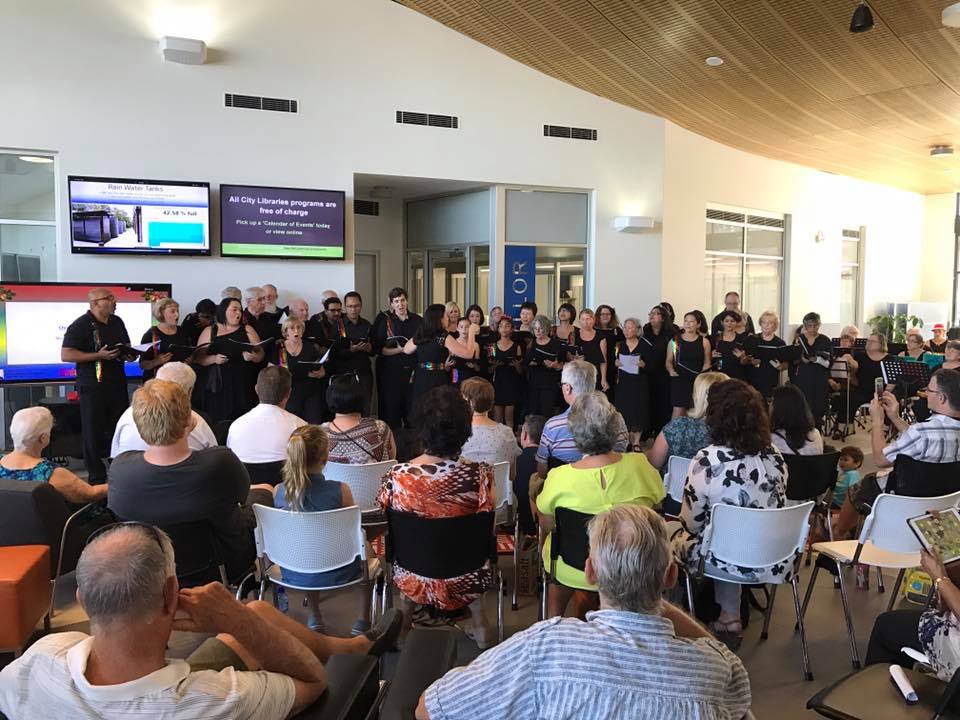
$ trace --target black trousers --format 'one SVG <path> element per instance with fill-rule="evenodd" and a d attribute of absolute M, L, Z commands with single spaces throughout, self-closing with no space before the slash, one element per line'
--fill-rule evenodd
<path fill-rule="evenodd" d="M 411 370 L 402 368 L 378 369 L 378 417 L 394 430 L 405 427 L 412 386 L 410 382 Z"/>
<path fill-rule="evenodd" d="M 102 459 L 109 455 L 110 444 L 119 418 L 128 407 L 129 400 L 126 382 L 107 382 L 95 385 L 79 387 L 81 424 L 84 463 L 88 473 L 88 479 L 91 484 L 99 484 L 107 481 L 107 471 Z"/>
<path fill-rule="evenodd" d="M 865 663 L 867 665 L 882 663 L 899 664 L 911 668 L 913 661 L 899 651 L 903 647 L 908 647 L 922 652 L 918 633 L 920 619 L 923 611 L 919 610 L 905 609 L 886 612 L 877 617 L 870 638 Z"/>

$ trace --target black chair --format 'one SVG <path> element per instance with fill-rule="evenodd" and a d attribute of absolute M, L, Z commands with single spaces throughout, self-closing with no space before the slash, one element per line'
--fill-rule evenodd
<path fill-rule="evenodd" d="M 498 558 L 495 529 L 495 512 L 488 511 L 455 517 L 425 518 L 412 513 L 387 508 L 386 513 L 388 530 L 385 539 L 385 559 L 389 567 L 396 563 L 409 571 L 427 578 L 454 578 L 476 570 L 488 563 L 493 570 L 497 591 L 497 622 L 498 642 L 503 640 L 503 579 L 497 566 Z M 379 591 L 389 594 L 389 582 Z"/>
<path fill-rule="evenodd" d="M 960 462 L 946 463 L 933 463 L 923 462 L 900 453 L 895 459 L 892 477 L 895 494 L 916 497 L 934 497 L 949 494 L 960 490 Z"/>
<path fill-rule="evenodd" d="M 812 710 L 824 717 L 834 720 L 937 720 L 960 717 L 951 706 L 960 684 L 960 671 L 956 672 L 949 683 L 944 683 L 933 675 L 920 673 L 904 668 L 905 673 L 920 699 L 917 704 L 907 705 L 891 683 L 888 664 L 875 664 L 851 674 L 819 692 L 807 702 L 807 709 Z"/>
<path fill-rule="evenodd" d="M 788 500 L 800 502 L 813 500 L 816 504 L 811 514 L 812 531 L 822 527 L 831 528 L 832 491 L 837 482 L 837 465 L 840 453 L 831 449 L 832 450 L 821 455 L 783 455 L 788 469 L 786 496 Z M 808 549 L 805 564 L 809 565 L 811 561 L 812 551 Z"/>
<path fill-rule="evenodd" d="M 551 533 L 550 570 L 544 578 L 540 612 L 540 619 L 546 618 L 549 584 L 555 581 L 556 562 L 559 557 L 569 566 L 582 571 L 589 555 L 589 541 L 587 533 L 587 525 L 594 515 L 582 513 L 568 508 L 558 507 L 555 511 L 555 526 Z"/>
<path fill-rule="evenodd" d="M 260 463 L 243 463 L 249 475 L 251 484 L 260 484 L 267 483 L 274 487 L 278 485 L 282 482 L 282 478 L 281 473 L 284 462 L 279 461 Z"/>
<path fill-rule="evenodd" d="M 381 708 L 380 720 L 412 720 L 421 695 L 431 684 L 455 666 L 456 656 L 456 635 L 451 632 L 446 632 L 429 629 L 414 629 L 407 636 L 394 672 L 391 684 Z"/>
<path fill-rule="evenodd" d="M 230 426 L 233 422 L 230 420 L 225 420 L 216 423 L 210 427 L 219 446 L 225 446 L 227 439 Z"/>
<path fill-rule="evenodd" d="M 327 682 L 327 688 L 322 696 L 312 705 L 297 716 L 298 720 L 371 720 L 378 717 L 379 710 L 390 684 L 380 682 L 378 669 L 380 664 L 378 659 L 367 655 L 332 655 L 324 666 Z"/>
<path fill-rule="evenodd" d="M 204 520 L 173 524 L 157 525 L 170 537 L 174 550 L 178 582 L 181 587 L 194 587 L 204 585 L 210 582 L 221 582 L 225 585 L 229 585 L 226 567 L 221 557 L 221 553 L 210 523 Z"/>

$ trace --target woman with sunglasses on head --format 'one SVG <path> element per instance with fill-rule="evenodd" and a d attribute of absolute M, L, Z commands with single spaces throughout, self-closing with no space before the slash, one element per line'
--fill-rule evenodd
<path fill-rule="evenodd" d="M 642 327 L 641 342 L 641 355 L 644 361 L 649 381 L 649 431 L 645 434 L 649 437 L 656 437 L 660 430 L 671 420 L 672 410 L 670 391 L 670 376 L 666 368 L 665 358 L 670 341 L 673 337 L 672 322 L 668 322 L 669 314 L 662 305 L 657 305 L 650 310 L 647 323 Z"/>
<path fill-rule="evenodd" d="M 671 377 L 671 398 L 674 418 L 685 415 L 693 403 L 692 398 L 694 381 L 699 374 L 710 369 L 711 363 L 711 343 L 703 334 L 702 313 L 692 311 L 685 314 L 683 320 L 683 331 L 670 341 L 665 358 L 665 365 Z"/>
<path fill-rule="evenodd" d="M 594 312 L 588 308 L 584 308 L 581 312 L 579 317 L 580 327 L 573 330 L 568 338 L 569 354 L 579 356 L 596 367 L 597 373 L 596 389 L 606 392 L 609 388 L 606 376 L 609 348 L 605 334 L 595 328 L 596 318 Z"/>
<path fill-rule="evenodd" d="M 819 332 L 821 323 L 820 315 L 812 311 L 803 317 L 802 325 L 794 343 L 801 347 L 801 359 L 792 365 L 790 373 L 791 381 L 799 388 L 806 398 L 818 428 L 821 426 L 829 398 L 829 369 L 831 364 L 832 346 L 830 339 Z"/>
<path fill-rule="evenodd" d="M 609 387 L 606 393 L 611 402 L 614 402 L 617 372 L 612 359 L 615 348 L 623 340 L 624 334 L 614 308 L 610 305 L 600 304 L 595 311 L 595 328 L 605 337 L 610 362 L 607 363 L 607 375 L 606 380 Z"/>

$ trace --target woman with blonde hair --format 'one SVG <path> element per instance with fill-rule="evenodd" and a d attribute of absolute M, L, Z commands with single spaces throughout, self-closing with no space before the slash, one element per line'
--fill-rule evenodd
<path fill-rule="evenodd" d="M 446 330 L 451 333 L 456 333 L 458 323 L 461 317 L 461 312 L 457 303 L 453 301 L 449 301 L 444 305 L 445 311 Z"/>
<path fill-rule="evenodd" d="M 178 325 L 180 317 L 179 303 L 171 298 L 163 298 L 153 303 L 152 314 L 156 324 L 144 333 L 141 339 L 142 344 L 150 343 L 153 347 L 140 357 L 139 363 L 143 371 L 144 381 L 154 378 L 157 368 L 174 359 L 170 346 L 178 346 L 187 347 L 191 345 L 185 331 Z"/>
<path fill-rule="evenodd" d="M 322 472 L 328 458 L 329 444 L 326 432 L 317 425 L 303 425 L 292 433 L 287 446 L 287 456 L 282 469 L 282 483 L 275 488 L 274 507 L 296 512 L 321 512 L 355 505 L 350 488 L 341 482 L 326 480 Z M 301 587 L 327 587 L 347 584 L 356 581 L 363 572 L 358 559 L 344 566 L 324 573 L 303 573 L 282 569 L 282 580 Z M 319 591 L 306 591 L 306 599 L 311 611 L 306 624 L 313 630 L 324 631 L 319 606 Z M 370 630 L 370 610 L 365 590 L 361 595 L 362 616 L 353 627 L 352 635 L 358 635 Z"/>
<path fill-rule="evenodd" d="M 304 342 L 305 324 L 300 318 L 290 317 L 282 324 L 281 333 L 282 337 L 270 352 L 270 364 L 287 368 L 293 377 L 290 396 L 285 406 L 287 410 L 310 423 L 320 423 L 326 415 L 324 378 L 325 374 L 325 366 L 316 364 L 321 355 L 316 345 L 311 342 Z"/>
<path fill-rule="evenodd" d="M 750 337 L 747 344 L 747 351 L 750 358 L 747 374 L 747 380 L 765 399 L 769 399 L 774 389 L 780 385 L 781 371 L 787 367 L 773 356 L 779 348 L 785 347 L 786 342 L 776 334 L 779 327 L 779 319 L 776 313 L 768 310 L 761 314 L 758 321 L 761 331 L 758 335 Z"/>
<path fill-rule="evenodd" d="M 666 424 L 657 437 L 653 445 L 647 452 L 647 457 L 654 467 L 663 470 L 670 456 L 692 458 L 695 453 L 709 444 L 709 437 L 706 425 L 703 419 L 706 415 L 708 403 L 708 391 L 714 383 L 730 379 L 727 375 L 720 372 L 711 371 L 698 374 L 693 384 L 693 407 L 687 415 L 675 418 Z"/>

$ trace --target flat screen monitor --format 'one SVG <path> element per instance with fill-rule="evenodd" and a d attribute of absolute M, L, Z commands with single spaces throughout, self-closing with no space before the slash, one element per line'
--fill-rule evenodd
<path fill-rule="evenodd" d="M 110 290 L 117 300 L 116 314 L 123 320 L 132 343 L 137 344 L 144 333 L 153 325 L 152 302 L 171 295 L 171 284 L 116 284 L 28 283 L 0 282 L 0 384 L 59 382 L 72 381 L 76 376 L 75 364 L 60 362 L 60 354 L 64 333 L 70 324 L 89 309 L 87 294 L 93 288 L 104 287 Z M 135 360 L 125 364 L 127 377 L 140 377 L 143 373 Z"/>
<path fill-rule="evenodd" d="M 71 252 L 110 255 L 210 255 L 210 191 L 208 182 L 166 181 L 70 176 L 68 182 L 71 216 Z"/>
<path fill-rule="evenodd" d="M 221 256 L 289 258 L 304 258 L 330 260 L 341 260 L 345 258 L 344 213 L 345 192 L 341 191 L 301 189 L 235 185 L 220 185 L 220 202 Z"/>

